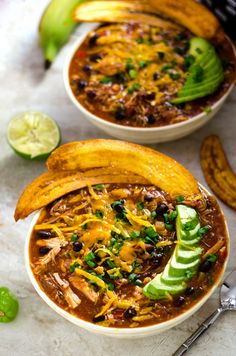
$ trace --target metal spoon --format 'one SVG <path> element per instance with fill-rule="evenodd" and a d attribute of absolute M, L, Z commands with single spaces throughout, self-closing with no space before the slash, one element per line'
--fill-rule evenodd
<path fill-rule="evenodd" d="M 219 305 L 218 309 L 209 316 L 191 336 L 184 342 L 172 356 L 179 356 L 183 355 L 204 332 L 212 325 L 221 314 L 223 312 L 227 310 L 236 310 L 236 270 L 233 270 L 226 278 L 222 285 L 220 289 L 219 298 Z"/>

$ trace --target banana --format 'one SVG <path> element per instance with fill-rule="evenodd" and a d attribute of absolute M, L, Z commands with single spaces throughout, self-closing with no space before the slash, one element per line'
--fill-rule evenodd
<path fill-rule="evenodd" d="M 45 60 L 45 69 L 48 69 L 62 46 L 66 43 L 77 24 L 72 18 L 72 13 L 76 6 L 86 0 L 51 0 L 51 1 L 46 9 L 43 14 L 39 26 L 39 38 L 40 46 L 42 47 Z"/>

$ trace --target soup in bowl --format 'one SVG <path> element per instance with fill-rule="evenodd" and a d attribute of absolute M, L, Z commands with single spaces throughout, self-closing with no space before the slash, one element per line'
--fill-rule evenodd
<path fill-rule="evenodd" d="M 42 208 L 33 221 L 26 245 L 26 258 L 28 271 L 32 282 L 39 294 L 55 311 L 81 327 L 106 335 L 125 337 L 150 335 L 167 329 L 181 322 L 193 313 L 206 301 L 220 281 L 227 261 L 229 250 L 229 239 L 224 216 L 215 198 L 196 182 L 192 174 L 171 158 L 150 149 L 120 141 L 102 140 L 93 140 L 72 143 L 59 147 L 48 159 L 48 171 L 31 183 L 22 194 L 16 209 L 15 219 L 24 218 L 36 209 Z"/>

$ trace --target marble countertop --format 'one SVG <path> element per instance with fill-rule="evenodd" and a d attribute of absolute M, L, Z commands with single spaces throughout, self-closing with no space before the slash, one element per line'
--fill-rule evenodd
<path fill-rule="evenodd" d="M 218 295 L 217 291 L 201 309 L 188 320 L 167 332 L 149 338 L 134 340 L 118 340 L 91 334 L 71 324 L 53 312 L 37 295 L 28 278 L 24 264 L 24 243 L 30 219 L 15 223 L 13 217 L 14 207 L 21 191 L 27 183 L 44 170 L 44 163 L 26 161 L 15 155 L 8 145 L 6 139 L 7 124 L 10 118 L 17 113 L 26 110 L 39 110 L 47 113 L 57 120 L 62 130 L 63 142 L 90 138 L 109 137 L 80 117 L 77 110 L 70 102 L 65 92 L 62 77 L 62 67 L 68 49 L 76 38 L 76 34 L 72 36 L 71 40 L 61 52 L 50 70 L 44 73 L 42 55 L 37 43 L 37 30 L 38 22 L 47 0 L 36 1 L 28 0 L 1 0 L 0 5 L 0 29 L 1 33 L 0 50 L 0 81 L 1 85 L 0 96 L 0 236 L 0 285 L 8 286 L 18 296 L 20 303 L 20 314 L 13 323 L 0 325 L 0 356 L 51 356 L 56 355 L 101 356 L 134 356 L 155 355 L 170 356 L 174 351 L 217 306 Z M 199 162 L 199 149 L 203 138 L 207 135 L 213 133 L 220 135 L 232 165 L 236 169 L 235 141 L 236 133 L 235 117 L 236 113 L 236 89 L 231 94 L 223 108 L 207 126 L 188 137 L 171 143 L 155 145 L 155 148 L 173 157 L 189 168 L 201 183 L 205 184 Z M 189 353 L 189 355 L 236 356 L 235 332 L 236 328 L 236 313 L 228 312 L 210 329 L 206 332 Z M 222 203 L 221 205 L 227 217 L 231 239 L 231 254 L 227 272 L 236 267 L 236 214 Z"/>

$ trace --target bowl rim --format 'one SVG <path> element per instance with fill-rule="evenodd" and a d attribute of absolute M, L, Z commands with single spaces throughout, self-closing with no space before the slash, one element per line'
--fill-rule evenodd
<path fill-rule="evenodd" d="M 149 127 L 145 128 L 139 127 L 134 127 L 126 125 L 122 125 L 108 121 L 92 113 L 81 104 L 76 98 L 71 88 L 68 74 L 70 66 L 71 61 L 75 53 L 78 48 L 82 43 L 87 36 L 89 32 L 93 30 L 98 27 L 101 23 L 91 23 L 89 27 L 85 32 L 81 33 L 75 42 L 70 50 L 69 50 L 64 63 L 63 72 L 63 80 L 66 91 L 68 95 L 71 100 L 80 111 L 87 117 L 101 125 L 109 127 L 115 129 L 119 129 L 124 131 L 141 132 L 163 132 L 178 128 L 179 129 L 186 126 L 193 124 L 197 121 L 202 119 L 208 116 L 209 114 L 220 106 L 228 96 L 234 87 L 235 83 L 233 82 L 228 88 L 224 94 L 215 102 L 209 107 L 210 111 L 209 113 L 203 112 L 192 117 L 185 121 L 173 124 L 156 127 Z M 235 59 L 236 57 L 236 49 L 230 38 L 226 35 L 225 35 L 232 47 L 235 53 Z"/>
<path fill-rule="evenodd" d="M 169 329 L 177 325 L 185 320 L 195 313 L 209 298 L 214 292 L 222 279 L 228 263 L 230 252 L 230 237 L 227 222 L 223 211 L 217 200 L 219 208 L 224 220 L 224 222 L 227 240 L 227 256 L 220 274 L 215 282 L 204 296 L 190 308 L 183 313 L 169 320 L 160 323 L 142 327 L 132 328 L 120 328 L 101 326 L 84 320 L 66 311 L 51 300 L 40 286 L 35 277 L 31 268 L 30 261 L 30 252 L 29 254 L 30 239 L 33 228 L 39 216 L 42 209 L 36 212 L 30 224 L 25 243 L 25 262 L 27 273 L 32 284 L 38 294 L 46 303 L 51 308 L 58 314 L 74 324 L 82 328 L 97 334 L 102 334 L 108 336 L 130 338 L 135 336 L 139 337 L 153 335 Z M 209 195 L 212 195 L 202 184 L 198 183 L 200 188 Z"/>

